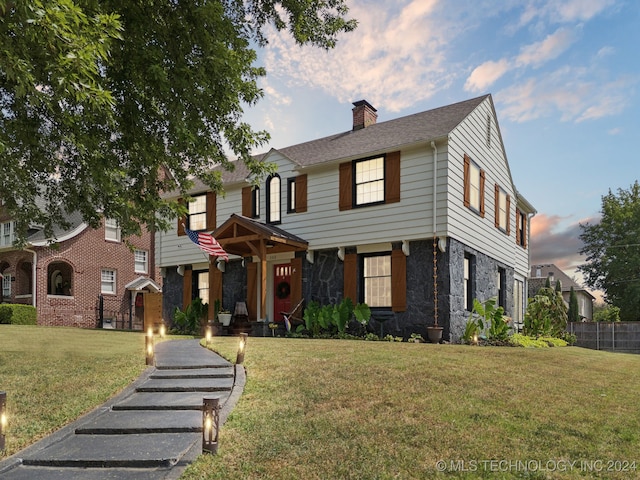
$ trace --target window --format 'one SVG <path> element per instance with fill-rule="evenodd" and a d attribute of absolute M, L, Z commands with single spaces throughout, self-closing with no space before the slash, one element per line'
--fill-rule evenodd
<path fill-rule="evenodd" d="M 499 267 L 497 273 L 496 278 L 496 282 L 498 289 L 498 293 L 497 297 L 498 301 L 498 306 L 502 306 L 506 311 L 506 270 Z"/>
<path fill-rule="evenodd" d="M 287 181 L 287 213 L 296 213 L 296 178 L 289 178 Z"/>
<path fill-rule="evenodd" d="M 209 304 L 209 271 L 201 271 L 199 272 L 194 272 L 194 290 L 195 296 L 200 298 L 203 304 Z"/>
<path fill-rule="evenodd" d="M 276 174 L 267 179 L 266 187 L 266 196 L 268 204 L 267 207 L 267 223 L 280 223 L 281 219 L 281 178 Z"/>
<path fill-rule="evenodd" d="M 8 299 L 11 295 L 11 275 L 7 273 L 3 276 L 2 281 L 2 290 L 3 298 Z"/>
<path fill-rule="evenodd" d="M 355 201 L 355 206 L 384 202 L 385 185 L 384 184 L 384 157 L 378 157 L 373 159 L 357 161 L 354 165 Z"/>
<path fill-rule="evenodd" d="M 121 239 L 121 234 L 119 226 L 117 220 L 105 218 L 104 220 L 105 234 L 105 240 L 119 242 Z"/>
<path fill-rule="evenodd" d="M 14 241 L 14 222 L 10 221 L 12 222 L 7 222 L 0 224 L 1 228 L 0 233 L 0 247 L 12 246 Z"/>
<path fill-rule="evenodd" d="M 391 293 L 391 288 L 392 284 L 391 277 L 391 255 L 378 255 L 374 256 L 367 256 L 363 257 L 364 302 L 371 307 L 390 307 L 392 302 Z"/>
<path fill-rule="evenodd" d="M 135 273 L 148 273 L 148 252 L 141 250 L 135 250 L 134 253 Z"/>
<path fill-rule="evenodd" d="M 474 282 L 475 270 L 475 257 L 469 253 L 465 253 L 464 260 L 464 304 L 466 311 L 473 311 L 473 301 L 475 294 Z"/>
<path fill-rule="evenodd" d="M 108 269 L 102 269 L 101 274 L 101 293 L 106 294 L 116 294 L 116 271 Z"/>
<path fill-rule="evenodd" d="M 252 189 L 251 198 L 251 218 L 259 218 L 260 214 L 260 188 L 256 187 Z"/>
<path fill-rule="evenodd" d="M 500 187 L 496 183 L 495 188 L 495 226 L 509 235 L 510 233 L 510 217 L 509 213 L 510 209 L 510 196 Z"/>
<path fill-rule="evenodd" d="M 527 243 L 527 214 L 523 213 L 518 209 L 516 209 L 516 243 L 526 249 Z"/>
<path fill-rule="evenodd" d="M 484 196 L 485 173 L 469 156 L 465 155 L 464 158 L 464 205 L 477 213 L 483 218 L 485 213 Z"/>
<path fill-rule="evenodd" d="M 192 201 L 189 204 L 188 228 L 195 231 L 201 231 L 207 229 L 207 202 L 206 195 L 194 196 Z"/>

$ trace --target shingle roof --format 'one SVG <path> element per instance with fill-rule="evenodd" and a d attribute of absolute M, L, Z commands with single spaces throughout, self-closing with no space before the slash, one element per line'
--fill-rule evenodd
<path fill-rule="evenodd" d="M 370 154 L 445 137 L 481 103 L 490 95 L 485 95 L 464 101 L 422 112 L 375 124 L 355 131 L 351 130 L 314 140 L 283 148 L 273 149 L 269 152 L 258 155 L 254 158 L 263 159 L 273 151 L 277 151 L 299 166 L 306 167 L 357 156 L 366 156 Z M 234 162 L 235 168 L 234 172 L 223 172 L 223 183 L 233 183 L 244 181 L 249 173 L 244 162 Z M 206 190 L 206 186 L 201 182 L 196 180 L 193 192 Z"/>

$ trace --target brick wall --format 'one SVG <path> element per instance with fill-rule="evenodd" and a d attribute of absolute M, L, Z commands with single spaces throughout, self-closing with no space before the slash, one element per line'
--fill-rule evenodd
<path fill-rule="evenodd" d="M 147 251 L 148 274 L 135 273 L 134 251 L 124 242 L 105 241 L 104 227 L 96 229 L 87 228 L 76 236 L 53 247 L 37 247 L 33 249 L 37 252 L 36 285 L 35 291 L 39 325 L 52 326 L 70 326 L 94 328 L 97 324 L 97 311 L 101 289 L 101 272 L 103 268 L 116 271 L 116 294 L 103 293 L 104 303 L 104 310 L 128 314 L 131 297 L 130 292 L 125 289 L 125 285 L 140 276 L 146 276 L 161 284 L 162 279 L 154 261 L 153 236 L 148 231 L 139 236 L 127 239 L 132 248 Z M 12 299 L 5 298 L 4 302 L 33 303 L 30 295 L 16 295 L 17 292 L 28 292 L 28 288 L 23 285 L 25 281 L 30 283 L 29 276 L 20 271 L 20 265 L 27 261 L 30 267 L 34 254 L 23 251 L 0 252 L 0 264 L 4 265 L 3 273 L 12 275 L 16 279 L 12 283 Z M 62 271 L 65 279 L 63 291 L 52 289 L 50 276 L 52 272 L 50 267 Z"/>

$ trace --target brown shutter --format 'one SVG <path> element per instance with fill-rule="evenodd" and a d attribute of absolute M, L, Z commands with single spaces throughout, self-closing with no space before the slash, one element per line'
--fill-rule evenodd
<path fill-rule="evenodd" d="M 185 268 L 183 276 L 183 310 L 191 303 L 192 297 L 192 268 Z"/>
<path fill-rule="evenodd" d="M 296 177 L 295 182 L 295 212 L 298 213 L 307 212 L 307 174 L 303 174 Z"/>
<path fill-rule="evenodd" d="M 465 153 L 464 158 L 464 206 L 470 209 L 470 158 Z"/>
<path fill-rule="evenodd" d="M 339 211 L 350 210 L 352 207 L 353 202 L 352 191 L 352 162 L 341 163 L 339 167 Z"/>
<path fill-rule="evenodd" d="M 252 187 L 249 186 L 242 188 L 242 216 L 250 218 L 252 217 Z"/>
<path fill-rule="evenodd" d="M 216 263 L 218 263 L 214 261 L 209 264 L 209 301 L 208 312 L 209 314 L 208 319 L 213 321 L 214 315 L 215 300 L 220 300 L 222 303 L 222 272 L 217 268 Z"/>
<path fill-rule="evenodd" d="M 523 247 L 527 248 L 528 228 L 528 219 L 527 215 L 523 215 L 523 231 L 524 229 L 523 236 Z"/>
<path fill-rule="evenodd" d="M 406 311 L 406 291 L 407 287 L 406 276 L 406 257 L 401 250 L 393 250 L 391 254 L 391 266 L 392 296 L 392 310 L 395 312 L 402 312 Z"/>
<path fill-rule="evenodd" d="M 296 257 L 291 260 L 291 264 L 290 293 L 290 299 L 292 307 L 298 304 L 298 303 L 302 298 L 302 258 Z"/>
<path fill-rule="evenodd" d="M 206 229 L 211 231 L 216 229 L 216 194 L 212 192 L 206 192 Z"/>
<path fill-rule="evenodd" d="M 479 194 L 480 200 L 480 215 L 483 219 L 485 216 L 485 180 L 486 175 L 484 170 L 480 170 L 480 190 Z"/>
<path fill-rule="evenodd" d="M 516 220 L 516 242 L 519 246 L 521 244 L 520 237 L 520 224 L 521 216 L 520 211 L 517 207 L 515 212 Z"/>
<path fill-rule="evenodd" d="M 354 304 L 357 303 L 357 254 L 353 253 L 354 254 L 345 254 L 343 265 L 344 269 L 344 298 L 350 298 Z"/>
<path fill-rule="evenodd" d="M 510 195 L 507 195 L 506 200 L 506 234 L 510 236 L 510 204 L 511 200 L 510 199 Z"/>
<path fill-rule="evenodd" d="M 385 160 L 385 203 L 394 203 L 400 201 L 400 151 L 387 153 Z"/>
<path fill-rule="evenodd" d="M 496 228 L 500 228 L 500 222 L 499 218 L 500 214 L 500 207 L 499 203 L 500 195 L 500 189 L 498 185 L 499 184 L 495 184 L 494 192 L 495 198 L 495 204 L 494 208 L 495 218 L 494 224 Z"/>
<path fill-rule="evenodd" d="M 258 263 L 252 262 L 246 264 L 247 276 L 247 297 L 246 302 L 248 314 L 250 320 L 257 320 L 257 277 L 258 279 L 257 271 Z"/>
<path fill-rule="evenodd" d="M 186 235 L 185 228 L 186 220 L 187 220 L 185 216 L 182 216 L 177 218 L 177 234 L 178 236 L 182 236 Z M 184 200 L 179 198 L 178 202 L 180 205 L 184 205 Z"/>

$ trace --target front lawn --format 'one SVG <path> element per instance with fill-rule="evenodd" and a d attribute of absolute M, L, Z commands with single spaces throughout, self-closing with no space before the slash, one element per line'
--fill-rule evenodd
<path fill-rule="evenodd" d="M 222 429 L 218 456 L 202 456 L 183 474 L 183 479 L 224 479 L 233 478 L 276 479 L 377 479 L 449 477 L 464 478 L 632 478 L 640 476 L 640 410 L 637 406 L 640 387 L 640 356 L 593 351 L 574 347 L 540 349 L 329 340 L 249 338 L 245 358 L 248 380 L 244 394 Z M 234 361 L 237 339 L 216 337 L 212 347 Z"/>
<path fill-rule="evenodd" d="M 133 381 L 145 369 L 144 336 L 140 333 L 12 325 L 0 325 L 0 391 L 7 391 L 8 425 L 5 456 L 12 454 L 70 422 L 99 405 Z"/>

